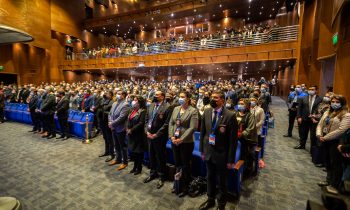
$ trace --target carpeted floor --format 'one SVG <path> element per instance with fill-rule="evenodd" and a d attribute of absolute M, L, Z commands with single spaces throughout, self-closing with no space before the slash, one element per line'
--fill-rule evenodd
<path fill-rule="evenodd" d="M 97 158 L 103 148 L 103 140 L 99 136 L 91 145 L 84 145 L 76 139 L 65 141 L 43 139 L 34 134 L 26 132 L 31 130 L 31 126 L 8 122 L 0 125 L 0 196 L 14 196 L 20 200 L 24 209 L 32 210 L 37 209 L 62 209 L 66 210 L 77 209 L 198 209 L 199 205 L 206 200 L 206 196 L 194 198 L 187 197 L 179 198 L 171 193 L 172 183 L 168 182 L 162 189 L 156 190 L 156 182 L 145 184 L 141 181 L 147 176 L 148 170 L 144 168 L 143 174 L 139 176 L 129 175 L 130 166 L 122 172 L 117 172 L 115 167 L 110 167 L 104 162 L 104 158 Z M 313 166 L 309 152 L 305 150 L 294 150 L 293 148 L 297 143 L 296 138 L 285 138 L 281 137 L 286 131 L 288 123 L 287 111 L 284 103 L 280 98 L 274 97 L 271 109 L 275 113 L 276 124 L 275 128 L 269 130 L 265 156 L 266 168 L 262 170 L 256 179 L 245 183 L 246 188 L 238 202 L 228 204 L 226 209 L 239 209 L 280 210 L 294 209 L 298 210 L 305 209 L 307 198 L 320 202 L 320 190 L 316 183 L 325 178 L 325 172 Z M 296 137 L 297 128 L 294 132 Z"/>

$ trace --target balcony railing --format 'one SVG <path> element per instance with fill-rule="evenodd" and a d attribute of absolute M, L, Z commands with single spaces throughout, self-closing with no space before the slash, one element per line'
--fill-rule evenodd
<path fill-rule="evenodd" d="M 235 47 L 257 45 L 267 43 L 286 41 L 294 41 L 298 39 L 298 25 L 292 25 L 294 26 L 279 27 L 273 28 L 269 31 L 265 33 L 257 34 L 246 34 L 237 36 L 229 37 L 223 37 L 219 39 L 203 39 L 196 41 L 179 40 L 175 41 L 171 41 L 149 44 L 151 45 L 144 45 L 138 48 L 131 46 L 120 47 L 115 49 L 103 50 L 92 50 L 88 53 L 74 53 L 72 57 L 67 59 L 78 60 L 98 59 L 105 58 L 113 58 L 125 56 L 141 56 L 158 54 L 182 52 L 189 51 L 206 50 L 222 48 L 230 48 Z"/>

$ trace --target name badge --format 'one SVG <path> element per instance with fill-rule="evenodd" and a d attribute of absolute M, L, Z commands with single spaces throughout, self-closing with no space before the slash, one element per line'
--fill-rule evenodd
<path fill-rule="evenodd" d="M 211 145 L 215 145 L 215 141 L 216 139 L 215 134 L 209 134 L 209 144 Z"/>
<path fill-rule="evenodd" d="M 180 135 L 180 128 L 176 128 L 174 135 L 177 139 Z"/>
<path fill-rule="evenodd" d="M 151 129 L 152 125 L 152 121 L 148 123 L 148 129 Z"/>
<path fill-rule="evenodd" d="M 176 120 L 176 125 L 179 127 L 181 124 L 181 120 L 179 119 Z"/>

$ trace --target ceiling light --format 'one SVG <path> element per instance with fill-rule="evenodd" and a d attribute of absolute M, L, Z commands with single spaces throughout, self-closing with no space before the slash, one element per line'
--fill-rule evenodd
<path fill-rule="evenodd" d="M 137 22 L 133 21 L 134 24 Z"/>
<path fill-rule="evenodd" d="M 174 13 L 171 13 L 171 17 L 174 17 Z"/>
<path fill-rule="evenodd" d="M 220 4 L 219 7 L 222 7 L 222 4 Z"/>
<path fill-rule="evenodd" d="M 262 5 L 261 9 L 265 8 L 263 7 Z"/>
<path fill-rule="evenodd" d="M 93 32 L 92 28 L 90 31 L 91 32 Z"/>
<path fill-rule="evenodd" d="M 105 30 L 105 27 L 103 27 L 103 30 Z"/>

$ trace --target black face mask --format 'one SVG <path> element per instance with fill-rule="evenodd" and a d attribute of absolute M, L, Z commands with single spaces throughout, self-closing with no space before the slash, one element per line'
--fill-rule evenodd
<path fill-rule="evenodd" d="M 203 104 L 206 105 L 210 103 L 210 101 L 209 97 L 204 97 L 203 100 Z"/>
<path fill-rule="evenodd" d="M 216 107 L 217 109 L 218 104 L 217 106 L 217 101 L 213 100 L 210 100 L 210 103 L 211 107 L 215 109 Z"/>
<path fill-rule="evenodd" d="M 166 98 L 166 102 L 169 103 L 171 102 L 171 99 L 170 98 Z"/>
<path fill-rule="evenodd" d="M 154 97 L 152 102 L 155 103 L 159 102 L 158 101 L 158 98 L 156 97 Z"/>

